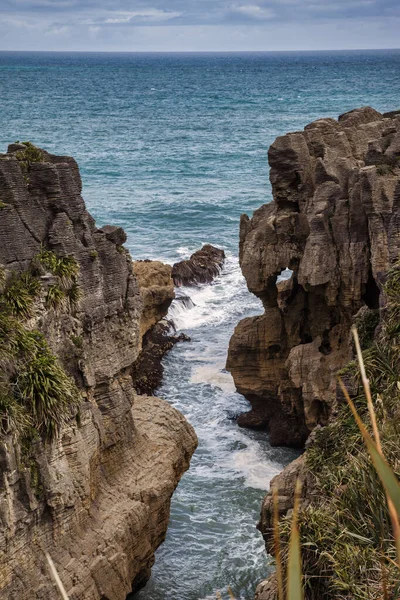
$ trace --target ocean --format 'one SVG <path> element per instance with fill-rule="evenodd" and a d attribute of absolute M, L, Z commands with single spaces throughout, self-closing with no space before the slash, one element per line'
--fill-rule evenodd
<path fill-rule="evenodd" d="M 128 234 L 127 244 L 134 258 L 158 259 L 170 263 L 185 258 L 208 242 L 224 248 L 227 255 L 226 267 L 213 285 L 179 291 L 191 297 L 190 307 L 174 304 L 169 311 L 177 329 L 188 334 L 192 341 L 177 345 L 165 359 L 165 378 L 158 393 L 183 412 L 196 429 L 200 443 L 189 471 L 183 478 L 172 501 L 171 520 L 166 542 L 158 551 L 150 582 L 137 596 L 138 600 L 200 600 L 215 598 L 218 589 L 226 599 L 229 584 L 238 599 L 252 600 L 256 584 L 271 570 L 256 526 L 261 502 L 271 479 L 296 455 L 293 450 L 271 448 L 266 434 L 238 429 L 233 418 L 249 404 L 236 392 L 231 378 L 224 368 L 229 340 L 235 325 L 242 317 L 262 313 L 261 303 L 247 291 L 238 263 L 238 233 L 240 213 L 249 213 L 271 200 L 267 156 L 268 147 L 278 135 L 303 128 L 312 119 L 337 116 L 344 111 L 369 104 L 381 112 L 400 108 L 400 50 L 310 53 L 182 54 L 0 53 L 0 152 L 13 140 L 29 140 L 51 152 L 75 156 L 83 178 L 83 197 L 99 226 L 110 223 L 123 226 Z"/>

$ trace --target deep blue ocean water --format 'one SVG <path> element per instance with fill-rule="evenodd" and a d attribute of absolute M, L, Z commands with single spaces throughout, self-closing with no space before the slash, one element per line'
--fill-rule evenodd
<path fill-rule="evenodd" d="M 228 583 L 238 598 L 251 600 L 256 583 L 268 573 L 267 558 L 255 527 L 262 498 L 272 476 L 293 457 L 292 451 L 270 448 L 266 435 L 238 429 L 232 417 L 248 405 L 235 391 L 230 376 L 224 370 L 228 341 L 235 325 L 242 317 L 262 311 L 258 301 L 248 293 L 237 263 L 239 214 L 249 213 L 271 199 L 268 177 L 267 149 L 276 136 L 299 129 L 315 118 L 337 115 L 358 106 L 370 105 L 382 111 L 400 108 L 400 51 L 329 53 L 167 54 L 98 54 L 0 53 L 0 152 L 14 140 L 30 140 L 54 153 L 73 155 L 81 167 L 86 204 L 99 223 L 121 224 L 128 233 L 128 246 L 135 258 L 152 258 L 171 262 L 187 256 L 207 241 L 225 248 L 228 258 L 224 271 L 213 286 L 186 290 L 196 305 L 188 311 L 172 306 L 170 310 L 178 329 L 189 333 L 193 342 L 178 345 L 165 360 L 165 379 L 158 393 L 180 409 L 194 425 L 200 440 L 199 448 L 173 499 L 168 539 L 159 551 L 150 583 L 138 596 L 140 600 L 196 600 L 215 597 L 218 589 L 226 598 Z"/>

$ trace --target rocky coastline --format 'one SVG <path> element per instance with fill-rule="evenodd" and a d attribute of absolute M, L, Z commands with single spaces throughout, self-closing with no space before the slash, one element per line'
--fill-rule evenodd
<path fill-rule="evenodd" d="M 136 261 L 133 267 L 135 275 L 138 281 L 143 303 L 143 314 L 141 322 L 142 348 L 137 360 L 133 366 L 131 373 L 135 390 L 140 394 L 152 394 L 161 384 L 164 370 L 161 360 L 170 349 L 179 342 L 191 341 L 185 333 L 175 335 L 174 323 L 164 318 L 172 302 L 181 303 L 185 297 L 176 297 L 174 289 L 184 286 L 191 287 L 211 283 L 220 273 L 224 263 L 225 257 L 224 251 L 207 243 L 188 259 L 175 263 L 172 267 L 157 261 Z"/>
<path fill-rule="evenodd" d="M 0 327 L 2 367 L 7 366 L 2 375 L 1 402 L 2 431 L 0 449 L 2 469 L 0 492 L 0 598 L 52 600 L 58 595 L 44 555 L 49 553 L 71 600 L 125 600 L 127 594 L 142 587 L 149 577 L 155 551 L 165 538 L 171 496 L 197 445 L 196 433 L 180 413 L 163 400 L 136 393 L 133 377 L 147 333 L 165 316 L 175 293 L 170 267 L 157 263 L 134 263 L 123 245 L 127 238 L 121 228 L 110 226 L 97 228 L 81 197 L 82 186 L 78 166 L 73 158 L 52 155 L 27 143 L 10 145 L 7 153 L 0 155 L 0 259 L 2 278 L 2 321 Z M 43 385 L 65 385 L 75 397 L 74 405 L 66 410 L 56 435 L 47 438 L 32 425 L 21 435 L 15 428 L 14 410 L 20 410 L 22 379 L 41 368 L 45 357 L 56 381 Z M 19 336 L 13 349 L 7 344 L 7 319 L 17 327 Z M 37 382 L 22 399 L 25 403 L 34 402 L 34 393 L 40 393 Z M 29 347 L 21 349 L 21 341 L 33 340 Z M 36 424 L 34 412 L 23 417 Z M 12 362 L 18 360 L 21 371 L 16 373 Z"/>
<path fill-rule="evenodd" d="M 174 344 L 189 338 L 175 335 L 166 317 L 177 287 L 209 283 L 222 271 L 224 252 L 209 245 L 172 267 L 156 261 L 133 261 L 125 246 L 126 234 L 119 226 L 97 227 L 84 205 L 79 169 L 73 158 L 52 155 L 27 143 L 17 143 L 0 156 L 0 309 L 0 358 L 3 372 L 0 382 L 0 457 L 3 477 L 0 486 L 0 598 L 51 600 L 57 593 L 45 559 L 49 553 L 71 600 L 122 600 L 142 587 L 149 578 L 155 552 L 166 536 L 171 497 L 197 446 L 195 431 L 178 411 L 153 394 L 162 379 L 161 359 Z M 238 425 L 268 431 L 272 446 L 289 446 L 307 450 L 270 483 L 278 491 L 279 514 L 284 517 L 293 509 L 295 481 L 302 481 L 302 506 L 311 506 L 317 481 L 307 462 L 310 449 L 336 419 L 343 399 L 337 390 L 337 373 L 354 358 L 350 330 L 354 323 L 371 338 L 380 331 L 387 306 L 385 291 L 388 273 L 400 256 L 400 111 L 382 114 L 367 106 L 332 119 L 319 119 L 297 132 L 278 137 L 268 152 L 273 201 L 257 210 L 252 217 L 242 216 L 240 228 L 240 265 L 250 291 L 263 302 L 264 314 L 240 321 L 231 339 L 227 363 L 238 391 L 250 401 L 252 410 L 239 416 Z M 58 385 L 64 385 L 73 400 L 68 408 L 60 403 L 60 418 L 37 415 L 36 388 L 24 397 L 23 380 L 34 363 L 39 370 L 43 356 L 56 371 Z M 272 554 L 272 490 L 263 501 L 259 526 L 268 553 Z M 256 600 L 276 600 L 278 594 L 274 575 L 257 587 Z M 30 414 L 19 412 L 22 400 L 30 406 Z M 20 336 L 9 337 L 11 322 Z M 356 385 L 349 376 L 348 387 Z"/>
<path fill-rule="evenodd" d="M 268 430 L 271 444 L 299 447 L 312 447 L 320 432 L 325 444 L 329 445 L 329 424 L 335 423 L 343 399 L 337 388 L 337 374 L 353 359 L 350 328 L 355 323 L 362 333 L 371 339 L 382 330 L 382 319 L 386 313 L 385 286 L 389 272 L 398 262 L 400 254 L 400 111 L 382 114 L 367 106 L 341 115 L 338 119 L 320 119 L 306 126 L 304 131 L 279 136 L 269 149 L 270 178 L 274 200 L 257 210 L 252 217 L 242 216 L 240 230 L 240 262 L 249 290 L 262 300 L 265 314 L 240 321 L 230 342 L 227 367 L 232 373 L 237 389 L 249 399 L 253 409 L 239 418 L 239 425 Z M 271 489 L 277 490 L 280 516 L 284 516 L 293 508 L 295 482 L 301 479 L 303 506 L 311 505 L 319 475 L 309 469 L 307 451 L 271 481 Z M 273 553 L 273 504 L 271 491 L 263 502 L 259 527 L 269 553 Z M 275 600 L 277 596 L 276 580 L 274 576 L 257 587 L 256 600 Z M 291 272 L 290 279 L 280 280 L 280 276 L 288 268 Z M 346 384 L 355 395 L 354 381 L 348 380 Z"/>

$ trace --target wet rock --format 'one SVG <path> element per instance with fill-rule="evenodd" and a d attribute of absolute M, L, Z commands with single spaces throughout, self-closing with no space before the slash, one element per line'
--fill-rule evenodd
<path fill-rule="evenodd" d="M 176 287 L 194 285 L 204 283 L 210 283 L 220 274 L 225 258 L 225 254 L 223 250 L 209 244 L 202 246 L 202 249 L 196 252 L 189 259 L 174 264 L 172 270 L 172 276 Z"/>
<path fill-rule="evenodd" d="M 273 478 L 270 485 L 270 491 L 264 499 L 261 509 L 260 520 L 257 526 L 263 536 L 265 543 L 267 552 L 272 555 L 274 554 L 274 537 L 273 533 L 274 519 L 274 509 L 273 492 L 277 492 L 278 508 L 278 513 L 280 519 L 292 510 L 294 506 L 296 485 L 298 481 L 301 486 L 301 496 L 300 501 L 303 507 L 309 502 L 313 489 L 313 480 L 306 468 L 304 454 L 291 463 L 278 475 Z M 278 600 L 278 591 L 276 575 L 272 573 L 271 577 L 260 583 L 256 590 L 255 600 Z"/>
<path fill-rule="evenodd" d="M 143 347 L 138 359 L 133 366 L 131 373 L 133 381 L 133 386 L 138 394 L 153 394 L 161 384 L 163 376 L 164 368 L 162 364 L 162 359 L 168 351 L 172 349 L 174 345 L 179 342 L 190 341 L 190 339 L 186 334 L 182 333 L 178 335 L 171 334 L 171 324 L 164 320 L 153 326 L 145 335 L 143 339 Z"/>
<path fill-rule="evenodd" d="M 278 475 L 273 478 L 270 484 L 270 491 L 264 499 L 261 510 L 260 521 L 257 526 L 264 538 L 267 551 L 273 554 L 273 521 L 274 517 L 273 496 L 273 491 L 277 491 L 279 516 L 281 517 L 294 507 L 296 483 L 299 481 L 301 485 L 301 497 L 303 502 L 307 501 L 307 497 L 312 488 L 312 481 L 305 466 L 304 454 L 291 463 Z"/>

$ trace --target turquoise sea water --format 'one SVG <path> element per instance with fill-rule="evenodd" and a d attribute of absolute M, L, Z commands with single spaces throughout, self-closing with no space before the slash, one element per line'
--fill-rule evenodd
<path fill-rule="evenodd" d="M 269 571 L 262 541 L 255 528 L 261 500 L 270 480 L 294 454 L 290 450 L 271 449 L 266 435 L 237 429 L 232 417 L 248 405 L 235 391 L 230 376 L 224 370 L 228 341 L 235 325 L 242 317 L 262 311 L 257 300 L 247 292 L 237 261 L 239 216 L 270 200 L 267 148 L 277 135 L 302 128 L 314 118 L 336 115 L 366 103 L 382 111 L 400 108 L 400 51 L 377 52 L 238 54 L 90 54 L 0 53 L 0 150 L 16 139 L 29 140 L 55 153 L 73 155 L 80 165 L 86 203 L 99 224 L 112 223 L 122 225 L 128 233 L 128 246 L 135 258 L 155 258 L 170 262 L 187 256 L 207 241 L 224 247 L 228 256 L 224 272 L 213 286 L 184 290 L 194 301 L 192 309 L 170 308 L 177 328 L 190 334 L 192 342 L 179 345 L 167 356 L 164 382 L 159 393 L 186 414 L 198 433 L 200 446 L 173 500 L 170 526 L 166 542 L 159 551 L 150 584 L 139 594 L 139 600 L 196 600 L 215 597 L 217 588 L 225 592 L 229 583 L 238 598 L 251 600 L 256 583 Z"/>

